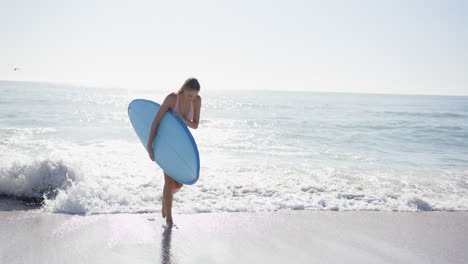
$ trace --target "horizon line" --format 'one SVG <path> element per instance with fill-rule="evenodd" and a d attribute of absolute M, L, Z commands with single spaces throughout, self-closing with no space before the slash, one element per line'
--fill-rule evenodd
<path fill-rule="evenodd" d="M 256 92 L 278 92 L 309 93 L 322 93 L 345 94 L 352 94 L 373 95 L 414 96 L 432 96 L 455 97 L 468 97 L 468 94 L 465 95 L 461 94 L 447 94 L 413 93 L 400 93 L 374 92 L 352 91 L 335 91 L 313 90 L 286 90 L 264 89 L 260 89 L 256 88 L 252 89 L 234 89 L 226 88 L 228 89 L 216 90 L 216 92 L 224 91 L 229 92 L 243 91 Z M 44 84 L 57 86 L 60 85 L 76 87 L 87 89 L 106 89 L 125 90 L 144 91 L 148 91 L 152 88 L 141 88 L 137 89 L 125 87 L 118 87 L 114 85 L 99 85 L 77 84 L 64 82 L 52 81 L 36 81 L 14 80 L 8 80 L 0 79 L 0 82 L 23 83 Z M 215 90 L 209 89 L 207 91 L 213 91 Z M 161 90 L 155 90 L 158 91 L 163 91 Z"/>

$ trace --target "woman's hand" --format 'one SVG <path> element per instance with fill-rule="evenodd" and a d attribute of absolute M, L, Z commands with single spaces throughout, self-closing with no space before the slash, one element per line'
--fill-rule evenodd
<path fill-rule="evenodd" d="M 173 112 L 173 116 L 177 116 L 181 119 L 183 120 L 183 115 L 182 117 L 179 113 Z"/>
<path fill-rule="evenodd" d="M 148 144 L 147 149 L 149 156 L 152 161 L 154 161 L 154 152 L 152 146 L 152 144 Z"/>

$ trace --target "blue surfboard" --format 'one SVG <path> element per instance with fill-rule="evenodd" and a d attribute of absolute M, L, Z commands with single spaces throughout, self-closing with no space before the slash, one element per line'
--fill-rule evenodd
<path fill-rule="evenodd" d="M 187 127 L 179 117 L 173 115 L 173 111 L 169 110 L 160 123 L 157 132 L 153 141 L 153 146 L 155 162 L 172 178 L 180 183 L 190 185 L 195 183 L 199 179 L 200 164 L 198 148 L 192 135 Z M 136 99 L 131 102 L 128 107 L 128 114 L 132 125 L 146 151 L 150 131 L 153 120 L 161 105 L 152 101 L 141 99 Z"/>

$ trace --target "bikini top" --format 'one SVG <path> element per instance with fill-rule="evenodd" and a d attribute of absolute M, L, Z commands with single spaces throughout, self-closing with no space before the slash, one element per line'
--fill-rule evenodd
<path fill-rule="evenodd" d="M 190 109 L 188 113 L 184 116 L 185 118 L 191 121 L 193 121 L 194 113 L 194 106 L 192 101 L 190 104 Z M 175 112 L 179 114 L 180 114 L 179 107 L 179 95 L 178 93 L 175 106 L 173 110 Z"/>

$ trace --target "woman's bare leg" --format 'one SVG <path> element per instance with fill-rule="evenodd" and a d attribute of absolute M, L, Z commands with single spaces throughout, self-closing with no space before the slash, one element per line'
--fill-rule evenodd
<path fill-rule="evenodd" d="M 182 188 L 183 184 L 179 183 L 176 180 L 175 184 L 176 183 L 173 190 L 173 194 L 177 193 Z M 162 204 L 162 210 L 161 208 L 162 217 L 165 218 L 166 216 L 165 208 L 164 206 L 164 202 L 160 203 Z"/>
<path fill-rule="evenodd" d="M 174 180 L 174 185 L 173 194 L 177 193 L 182 187 L 184 185 Z"/>
<path fill-rule="evenodd" d="M 177 193 L 182 187 L 184 185 L 174 180 L 168 175 L 164 172 L 164 177 L 165 183 L 163 191 L 162 207 L 161 211 L 163 219 L 167 217 L 166 221 L 168 224 L 172 224 L 172 206 L 173 194 Z"/>
<path fill-rule="evenodd" d="M 172 217 L 172 204 L 173 194 L 174 184 L 174 180 L 171 178 L 164 172 L 164 176 L 165 182 L 163 192 L 163 197 L 162 202 L 163 206 L 162 211 L 163 217 L 166 217 L 166 223 L 170 225 L 172 225 L 173 222 Z"/>

